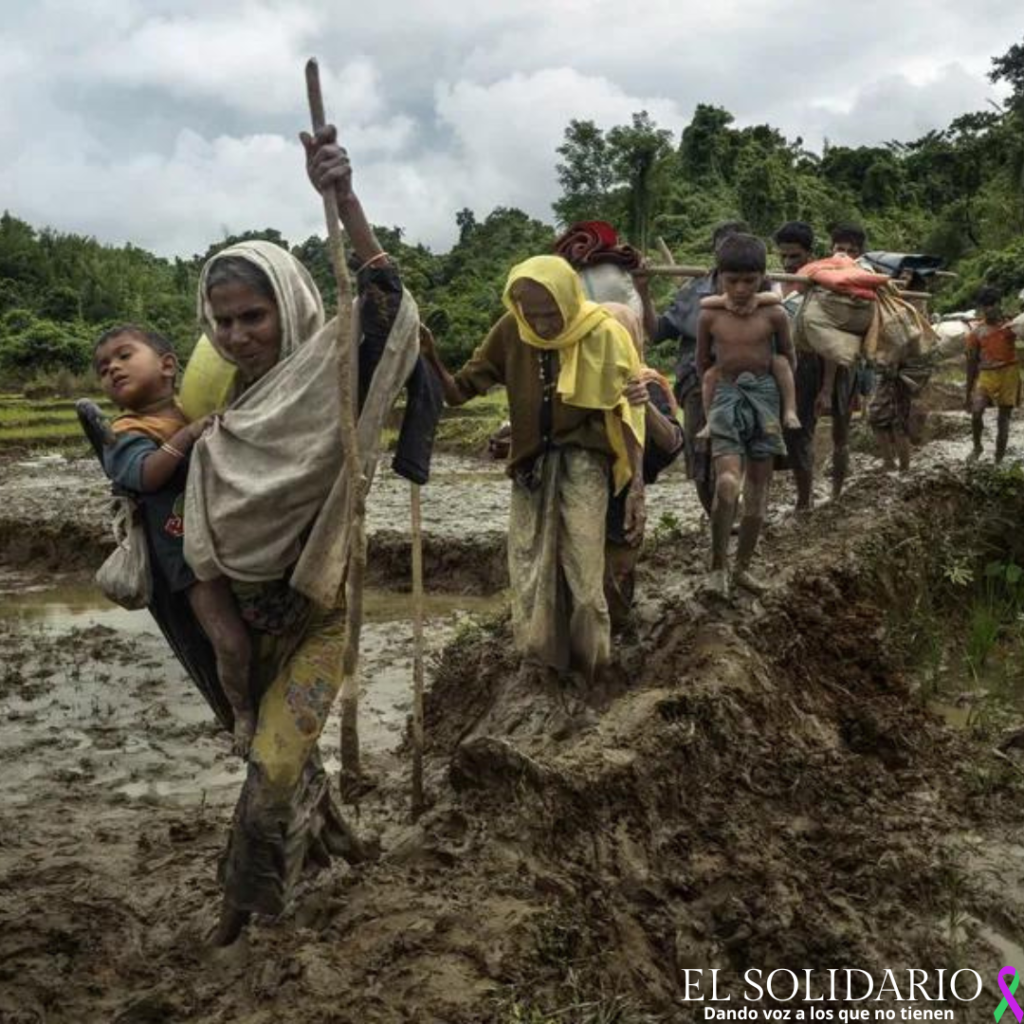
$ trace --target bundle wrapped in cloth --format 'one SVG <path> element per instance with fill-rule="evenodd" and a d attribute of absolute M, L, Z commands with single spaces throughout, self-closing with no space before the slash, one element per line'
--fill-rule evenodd
<path fill-rule="evenodd" d="M 602 221 L 587 221 L 572 225 L 555 243 L 554 253 L 563 257 L 577 270 L 600 264 L 611 264 L 621 267 L 627 271 L 636 269 L 642 264 L 642 254 L 634 246 L 620 242 L 617 232 L 610 224 Z"/>
<path fill-rule="evenodd" d="M 869 272 L 848 256 L 838 254 L 831 257 L 810 263 L 801 269 L 801 275 L 811 278 L 813 283 L 802 304 L 795 325 L 795 339 L 798 347 L 815 352 L 841 366 L 851 366 L 861 353 L 865 336 L 874 322 L 878 289 L 890 281 L 888 275 Z"/>
<path fill-rule="evenodd" d="M 587 221 L 573 225 L 555 243 L 554 252 L 568 261 L 578 273 L 586 299 L 599 303 L 612 302 L 626 305 L 639 317 L 643 317 L 643 307 L 630 273 L 642 265 L 642 255 L 638 249 L 620 242 L 617 232 L 611 225 L 602 221 Z"/>
<path fill-rule="evenodd" d="M 938 338 L 935 331 L 918 309 L 901 298 L 895 285 L 891 281 L 878 290 L 872 323 L 865 337 L 863 350 L 866 357 L 879 365 L 896 368 L 930 355 L 936 348 Z"/>

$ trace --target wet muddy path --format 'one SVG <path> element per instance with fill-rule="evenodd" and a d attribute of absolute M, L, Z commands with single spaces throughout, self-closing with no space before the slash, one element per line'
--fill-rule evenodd
<path fill-rule="evenodd" d="M 376 786 L 350 814 L 358 829 L 381 836 L 384 859 L 355 871 L 338 864 L 304 882 L 292 909 L 279 922 L 259 921 L 245 941 L 217 955 L 202 946 L 218 899 L 216 863 L 243 773 L 146 616 L 98 603 L 82 570 L 103 547 L 103 487 L 88 463 L 8 462 L 0 479 L 0 530 L 6 561 L 0 579 L 0 892 L 0 1021 L 9 1022 L 341 1022 L 682 1021 L 704 1019 L 680 1001 L 682 970 L 830 967 L 975 968 L 987 991 L 959 1020 L 991 1019 L 995 971 L 1020 953 L 1024 926 L 1024 757 L 997 744 L 1024 716 L 1011 693 L 994 713 L 945 720 L 928 703 L 960 709 L 958 642 L 972 628 L 966 588 L 949 578 L 974 536 L 990 531 L 1004 561 L 1024 558 L 982 513 L 1024 516 L 1021 488 L 964 475 L 965 440 L 953 431 L 920 453 L 909 479 L 883 474 L 858 454 L 850 495 L 805 521 L 791 516 L 789 482 L 780 478 L 763 556 L 775 589 L 763 600 L 711 605 L 697 591 L 707 549 L 706 528 L 687 483 L 675 471 L 653 491 L 638 620 L 620 643 L 617 675 L 589 698 L 589 717 L 562 693 L 525 689 L 510 654 L 501 588 L 507 483 L 494 465 L 446 456 L 425 495 L 431 652 L 427 776 L 433 806 L 419 826 L 408 824 L 408 758 L 401 745 L 411 680 L 407 597 L 407 487 L 383 472 L 374 489 L 371 538 L 384 565 L 369 596 L 363 647 L 363 744 Z M 326 756 L 336 766 L 337 724 L 325 731 Z"/>

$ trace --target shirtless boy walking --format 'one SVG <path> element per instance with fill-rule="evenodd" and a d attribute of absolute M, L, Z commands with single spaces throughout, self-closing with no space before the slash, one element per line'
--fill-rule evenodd
<path fill-rule="evenodd" d="M 745 470 L 744 513 L 740 526 L 733 583 L 759 594 L 768 588 L 749 572 L 766 511 L 774 456 L 785 452 L 782 436 L 779 387 L 772 373 L 773 354 L 783 355 L 793 367 L 795 360 L 787 316 L 780 304 L 759 299 L 758 289 L 765 273 L 767 253 L 763 242 L 751 235 L 737 234 L 724 239 L 715 254 L 718 278 L 727 302 L 710 304 L 700 312 L 697 341 L 697 369 L 702 375 L 711 368 L 713 347 L 717 381 L 708 416 L 716 479 L 715 497 L 712 512 L 712 564 L 708 588 L 724 597 L 729 594 L 728 545 L 740 491 L 740 482 Z"/>

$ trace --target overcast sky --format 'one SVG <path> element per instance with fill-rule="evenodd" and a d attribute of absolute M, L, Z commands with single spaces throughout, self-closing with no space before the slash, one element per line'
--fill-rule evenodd
<path fill-rule="evenodd" d="M 0 0 L 0 205 L 35 225 L 93 234 L 106 243 L 132 242 L 165 255 L 197 253 L 226 233 L 273 225 L 294 243 L 322 229 L 320 204 L 306 182 L 296 132 L 308 122 L 302 66 L 310 54 L 320 57 L 328 115 L 338 123 L 354 163 L 357 187 L 374 222 L 404 226 L 408 238 L 444 250 L 454 241 L 456 211 L 468 205 L 482 217 L 496 205 L 514 205 L 548 221 L 557 191 L 554 151 L 570 118 L 588 118 L 607 128 L 643 109 L 678 134 L 699 101 L 723 105 L 743 124 L 768 122 L 819 150 L 823 137 L 839 145 L 910 139 L 1005 94 L 986 80 L 991 58 L 1024 39 L 1024 4 L 1019 0 L 861 0 L 859 4 L 722 0 L 357 0 L 217 0 Z"/>

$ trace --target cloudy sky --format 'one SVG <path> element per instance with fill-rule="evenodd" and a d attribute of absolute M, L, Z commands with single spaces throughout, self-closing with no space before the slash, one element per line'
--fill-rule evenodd
<path fill-rule="evenodd" d="M 455 211 L 467 205 L 483 215 L 496 205 L 515 205 L 547 220 L 557 191 L 554 151 L 570 118 L 590 118 L 607 128 L 646 108 L 662 126 L 680 132 L 698 102 L 714 102 L 732 111 L 740 124 L 768 122 L 820 149 L 822 139 L 849 144 L 913 138 L 1003 94 L 985 79 L 991 58 L 1024 39 L 1024 4 L 1019 0 L 866 0 L 845 6 L 809 0 L 707 0 L 385 0 L 217 0 L 0 0 L 0 205 L 37 226 L 89 233 L 111 244 L 130 241 L 163 254 L 190 255 L 226 233 L 273 225 L 294 242 L 322 229 L 320 204 L 306 182 L 296 132 L 308 122 L 303 79 L 305 57 L 319 56 L 329 117 L 338 123 L 356 169 L 357 187 L 374 221 L 405 226 L 408 238 L 443 250 L 453 242 Z"/>

